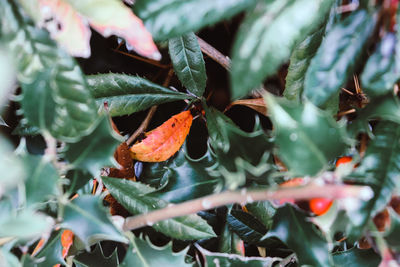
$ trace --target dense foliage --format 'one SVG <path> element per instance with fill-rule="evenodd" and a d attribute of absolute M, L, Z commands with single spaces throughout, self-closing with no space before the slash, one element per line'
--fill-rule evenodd
<path fill-rule="evenodd" d="M 400 76 L 400 13 L 396 0 L 137 0 L 0 0 L 0 7 L 0 240 L 0 266 L 223 266 L 390 266 L 400 264 L 400 111 L 398 83 Z M 219 44 L 214 39 L 223 40 L 233 61 L 206 42 Z M 227 39 L 211 30 L 219 28 L 229 33 Z M 119 58 L 110 64 L 110 53 L 118 54 Z M 99 52 L 105 41 L 109 45 L 105 51 Z M 117 62 L 129 57 L 130 64 Z"/>

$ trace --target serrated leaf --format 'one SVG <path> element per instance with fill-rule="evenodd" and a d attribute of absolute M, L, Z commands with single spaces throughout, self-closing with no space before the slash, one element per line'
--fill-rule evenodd
<path fill-rule="evenodd" d="M 307 101 L 302 105 L 291 103 L 284 99 L 279 99 L 269 94 L 265 96 L 266 102 L 270 112 L 270 117 L 274 125 L 275 143 L 279 149 L 278 152 L 279 157 L 293 174 L 298 175 L 314 175 L 326 168 L 329 162 L 342 154 L 346 146 L 347 138 L 344 126 L 337 123 L 327 112 L 320 110 L 311 103 Z"/>
<path fill-rule="evenodd" d="M 0 171 L 3 175 L 0 175 L 0 198 L 1 195 L 17 185 L 19 183 L 26 179 L 26 175 L 27 173 L 23 164 L 22 160 L 14 155 L 12 147 L 4 136 L 0 135 L 0 155 L 8 155 L 0 157 Z"/>
<path fill-rule="evenodd" d="M 333 1 L 311 0 L 300 0 L 294 1 L 283 0 L 279 1 L 261 1 L 247 17 L 240 28 L 233 48 L 231 80 L 232 94 L 232 99 L 237 99 L 247 94 L 248 92 L 261 84 L 265 78 L 275 73 L 280 66 L 289 58 L 292 49 L 298 41 L 303 40 L 307 34 L 311 30 L 325 18 Z"/>
<path fill-rule="evenodd" d="M 123 179 L 108 178 L 102 177 L 103 181 L 109 191 L 114 198 L 129 211 L 134 214 L 138 214 L 147 213 L 151 211 L 166 207 L 169 203 L 156 197 L 147 196 L 149 193 L 154 192 L 155 189 L 143 184 Z M 211 227 L 202 219 L 198 216 L 193 214 L 194 215 L 183 216 L 158 222 L 152 225 L 154 229 L 166 235 L 176 239 L 185 240 L 192 240 L 210 238 L 215 236 L 215 235 Z"/>
<path fill-rule="evenodd" d="M 215 168 L 215 159 L 209 150 L 200 159 L 193 159 L 188 156 L 185 150 L 181 149 L 178 153 L 177 156 L 172 158 L 164 164 L 160 165 L 155 165 L 149 173 L 150 166 L 146 166 L 139 180 L 146 182 L 150 180 L 153 184 L 155 180 L 158 180 L 159 189 L 149 195 L 165 200 L 165 201 L 175 203 L 197 198 L 214 193 L 219 192 L 222 188 L 221 178 L 216 175 L 212 175 L 211 173 Z"/>
<path fill-rule="evenodd" d="M 307 36 L 305 40 L 298 44 L 293 51 L 290 58 L 290 64 L 288 68 L 288 72 L 286 78 L 285 89 L 283 93 L 284 97 L 291 101 L 300 102 L 303 91 L 305 75 L 308 68 L 312 59 L 316 53 L 318 48 L 322 42 L 325 30 L 325 27 L 321 27 L 321 28 Z"/>
<path fill-rule="evenodd" d="M 59 177 L 57 171 L 53 165 L 47 160 L 42 156 L 27 155 L 22 158 L 28 174 L 25 184 L 26 198 L 27 205 L 31 206 L 36 205 L 48 199 L 52 196 L 54 197 L 57 192 L 57 184 Z"/>
<path fill-rule="evenodd" d="M 208 251 L 196 244 L 197 249 L 200 251 L 203 256 L 204 260 L 206 264 L 205 266 L 217 266 L 236 267 L 240 266 L 253 267 L 269 267 L 276 266 L 274 265 L 283 259 L 276 257 L 245 257 L 233 254 L 221 253 L 216 253 Z"/>
<path fill-rule="evenodd" d="M 101 1 L 103 0 L 88 0 L 84 1 L 70 0 L 58 0 L 60 3 L 65 2 L 72 6 L 80 15 L 89 21 L 91 27 L 93 28 L 105 37 L 116 35 L 124 38 L 126 41 L 137 53 L 156 60 L 162 59 L 158 51 L 156 46 L 153 42 L 151 35 L 145 28 L 141 20 L 134 15 L 123 3 L 117 0 Z M 43 5 L 48 6 L 48 0 L 40 0 L 40 2 L 44 1 Z M 71 23 L 66 24 L 70 25 Z"/>
<path fill-rule="evenodd" d="M 187 264 L 185 261 L 185 255 L 188 249 L 187 248 L 177 253 L 172 251 L 172 244 L 171 242 L 164 246 L 160 247 L 153 245 L 149 239 L 143 240 L 139 238 L 132 236 L 130 239 L 131 242 L 126 255 L 120 266 L 122 267 L 139 266 L 192 266 L 192 264 Z"/>
<path fill-rule="evenodd" d="M 73 200 L 64 207 L 64 212 L 63 221 L 61 225 L 64 228 L 69 229 L 88 247 L 101 240 L 111 240 L 119 242 L 126 242 L 126 239 L 122 235 L 115 227 L 109 219 L 106 209 L 101 205 L 101 201 L 98 196 L 82 195 Z"/>
<path fill-rule="evenodd" d="M 146 133 L 144 139 L 136 143 L 130 148 L 131 156 L 133 159 L 145 162 L 159 162 L 167 160 L 177 152 L 183 144 L 190 130 L 192 124 L 193 118 L 191 111 L 187 110 L 173 116 L 158 127 Z"/>
<path fill-rule="evenodd" d="M 380 119 L 394 122 L 395 123 L 400 124 L 400 103 L 397 97 L 395 97 L 391 94 L 383 96 L 374 98 L 374 100 L 364 108 L 358 111 L 356 120 L 351 123 L 348 127 L 351 134 L 355 136 L 360 132 L 364 132 L 369 133 L 371 132 L 369 124 L 369 121 L 375 119 Z"/>
<path fill-rule="evenodd" d="M 90 91 L 95 99 L 99 109 L 103 108 L 105 101 L 108 105 L 108 109 L 111 116 L 119 116 L 132 114 L 132 113 L 144 110 L 153 106 L 174 101 L 186 99 L 191 97 L 183 93 L 177 92 L 153 83 L 141 77 L 122 74 L 116 74 L 110 73 L 108 74 L 100 74 L 87 76 Z"/>
<path fill-rule="evenodd" d="M 242 240 L 251 244 L 257 244 L 263 236 L 267 233 L 268 229 L 255 217 L 249 213 L 244 212 L 239 210 L 232 210 L 230 214 L 228 214 L 227 218 L 227 222 L 231 231 L 235 232 Z"/>
<path fill-rule="evenodd" d="M 116 267 L 120 266 L 117 253 L 117 249 L 115 249 L 113 253 L 109 256 L 105 256 L 103 251 L 101 245 L 98 243 L 93 251 L 94 252 L 84 252 L 75 256 L 73 261 L 77 267 L 84 267 L 99 266 Z"/>
<path fill-rule="evenodd" d="M 198 30 L 204 27 L 229 18 L 254 5 L 257 1 L 253 0 L 205 0 L 201 1 L 193 0 L 155 0 L 151 1 L 145 0 L 138 0 L 133 7 L 134 11 L 143 21 L 146 27 L 152 34 L 154 39 L 158 41 L 169 39 L 173 37 L 177 37 L 189 32 Z M 197 12 L 187 12 L 194 9 Z"/>
<path fill-rule="evenodd" d="M 332 260 L 330 255 L 327 241 L 323 238 L 314 225 L 308 221 L 304 213 L 299 211 L 289 204 L 287 204 L 282 207 L 277 209 L 273 219 L 274 220 L 271 228 L 264 238 L 278 238 L 283 242 L 291 249 L 295 251 L 300 265 L 305 264 L 315 266 L 332 266 Z"/>
<path fill-rule="evenodd" d="M 259 202 L 249 203 L 245 206 L 249 213 L 256 217 L 268 230 L 271 226 L 273 221 L 272 219 L 276 211 L 276 208 L 268 201 L 261 201 Z"/>
<path fill-rule="evenodd" d="M 117 135 L 111 127 L 109 119 L 104 116 L 97 121 L 97 126 L 91 134 L 82 138 L 79 142 L 67 145 L 64 153 L 65 159 L 70 163 L 71 167 L 89 171 L 93 176 L 98 177 L 101 168 L 107 166 L 111 166 L 115 165 L 115 161 L 113 157 L 114 152 L 118 145 L 123 141 L 121 137 Z"/>
<path fill-rule="evenodd" d="M 173 38 L 168 41 L 168 45 L 169 53 L 175 72 L 184 87 L 197 96 L 200 97 L 203 95 L 206 85 L 206 78 L 207 80 L 205 65 L 202 53 L 195 34 L 192 31 L 179 37 Z"/>
<path fill-rule="evenodd" d="M 333 259 L 335 266 L 340 266 L 369 267 L 373 267 L 378 266 L 381 261 L 381 257 L 372 249 L 359 249 L 354 247 L 348 250 L 333 253 Z"/>
<path fill-rule="evenodd" d="M 14 72 L 13 63 L 11 58 L 6 52 L 1 43 L 0 44 L 0 115 L 3 108 L 3 104 L 7 102 L 8 101 L 10 92 L 11 92 L 15 74 Z M 2 120 L 0 116 L 0 121 Z M 1 33 L 1 29 L 0 27 L 0 31 Z"/>
<path fill-rule="evenodd" d="M 92 130 L 94 121 L 97 116 L 93 99 L 87 89 L 86 81 L 82 72 L 74 59 L 57 47 L 55 43 L 50 40 L 46 32 L 33 27 L 23 16 L 18 6 L 13 1 L 7 0 L 0 5 L 1 30 L 1 38 L 7 46 L 16 62 L 19 72 L 17 76 L 22 88 L 21 104 L 24 115 L 30 125 L 39 127 L 42 132 L 49 132 L 56 138 L 62 141 L 75 142 Z"/>
<path fill-rule="evenodd" d="M 362 53 L 365 43 L 372 32 L 375 24 L 375 18 L 370 15 L 363 9 L 352 14 L 342 21 L 338 22 L 327 34 L 317 52 L 315 56 L 311 61 L 305 77 L 303 97 L 304 96 L 317 106 L 324 107 L 327 101 L 339 91 L 341 86 L 346 82 L 348 78 L 354 71 L 358 60 Z"/>
<path fill-rule="evenodd" d="M 370 141 L 365 155 L 361 163 L 357 168 L 347 179 L 365 184 L 370 185 L 374 192 L 374 197 L 357 209 L 349 213 L 348 215 L 353 225 L 353 229 L 350 233 L 352 237 L 357 238 L 362 234 L 364 229 L 370 218 L 383 209 L 390 200 L 391 195 L 394 188 L 400 185 L 398 181 L 400 169 L 400 144 L 398 141 L 400 137 L 400 125 L 386 121 L 381 121 L 375 129 L 375 135 L 374 139 Z"/>
<path fill-rule="evenodd" d="M 398 41 L 395 34 L 391 33 L 387 33 L 383 38 L 378 45 L 376 50 L 369 58 L 361 76 L 361 80 L 363 91 L 372 98 L 386 94 L 393 90 L 394 84 L 400 77 L 400 58 L 399 54 L 400 50 L 400 45 L 397 45 Z"/>
<path fill-rule="evenodd" d="M 36 259 L 40 259 L 36 265 L 35 266 L 39 267 L 43 267 L 52 266 L 56 264 L 61 264 L 66 265 L 66 263 L 62 255 L 63 248 L 61 242 L 62 230 L 61 230 L 57 232 L 53 232 L 49 239 L 44 246 L 35 257 Z"/>
<path fill-rule="evenodd" d="M 0 237 L 14 237 L 22 239 L 27 239 L 39 236 L 47 231 L 49 231 L 53 224 L 52 220 L 40 213 L 37 213 L 32 210 L 28 209 L 24 209 L 19 212 L 4 207 L 6 201 L 2 201 L 0 204 Z M 26 226 L 29 225 L 29 227 Z"/>

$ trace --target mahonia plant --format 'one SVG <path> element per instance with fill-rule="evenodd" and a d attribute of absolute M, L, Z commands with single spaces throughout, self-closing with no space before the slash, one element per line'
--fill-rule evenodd
<path fill-rule="evenodd" d="M 0 234 L 0 266 L 363 266 L 397 266 L 400 262 L 400 113 L 399 90 L 400 68 L 400 12 L 398 0 L 107 0 L 1 0 L 0 5 Z"/>

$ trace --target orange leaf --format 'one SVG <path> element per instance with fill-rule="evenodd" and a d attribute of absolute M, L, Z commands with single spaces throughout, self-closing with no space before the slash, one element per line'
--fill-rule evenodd
<path fill-rule="evenodd" d="M 130 148 L 132 158 L 144 162 L 158 162 L 165 161 L 177 152 L 184 142 L 189 132 L 192 123 L 193 117 L 190 111 L 184 111 L 176 115 L 175 115 L 155 129 L 147 133 L 145 139 L 137 143 Z"/>
<path fill-rule="evenodd" d="M 249 99 L 237 100 L 231 103 L 226 109 L 227 110 L 231 108 L 232 106 L 237 105 L 241 105 L 246 106 L 266 116 L 267 116 L 267 108 L 265 102 L 263 98 L 258 98 L 254 99 Z"/>
<path fill-rule="evenodd" d="M 61 236 L 61 243 L 63 248 L 62 253 L 63 258 L 65 258 L 68 254 L 68 252 L 73 243 L 74 234 L 73 233 L 71 230 L 64 230 Z"/>

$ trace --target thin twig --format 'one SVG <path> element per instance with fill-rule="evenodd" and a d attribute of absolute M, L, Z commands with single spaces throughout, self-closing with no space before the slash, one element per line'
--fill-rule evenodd
<path fill-rule="evenodd" d="M 341 90 L 342 90 L 350 95 L 352 95 L 353 97 L 354 93 L 345 88 L 341 88 Z"/>
<path fill-rule="evenodd" d="M 226 56 L 224 55 L 212 46 L 199 37 L 197 36 L 198 41 L 201 49 L 203 53 L 207 55 L 211 58 L 216 62 L 218 63 L 227 70 L 230 71 L 231 60 Z"/>
<path fill-rule="evenodd" d="M 135 141 L 138 136 L 146 130 L 150 122 L 156 111 L 158 106 L 155 106 L 151 107 L 146 117 L 139 127 L 129 138 L 126 142 L 129 147 L 134 141 Z M 173 71 L 171 68 L 168 72 L 167 76 L 163 84 L 164 88 L 168 86 L 173 75 Z"/>
<path fill-rule="evenodd" d="M 148 225 L 152 225 L 160 221 L 180 216 L 198 213 L 198 212 L 230 204 L 237 203 L 243 204 L 258 201 L 281 199 L 289 198 L 294 199 L 327 198 L 332 199 L 353 197 L 365 200 L 370 199 L 373 195 L 371 188 L 367 186 L 341 185 L 326 185 L 322 187 L 313 183 L 301 187 L 291 188 L 281 188 L 277 190 L 256 190 L 248 191 L 244 190 L 238 191 L 225 191 L 221 193 L 211 195 L 174 205 L 169 205 L 166 207 L 149 213 L 126 218 L 123 228 L 126 231 L 139 228 Z"/>
<path fill-rule="evenodd" d="M 138 56 L 122 51 L 114 49 L 112 49 L 113 51 L 127 56 L 138 60 L 158 67 L 161 68 L 165 69 L 170 68 L 170 65 L 165 65 L 158 62 L 154 60 L 148 59 Z"/>
<path fill-rule="evenodd" d="M 355 113 L 356 111 L 356 109 L 349 109 L 351 110 L 344 111 L 337 114 L 337 117 L 341 117 L 348 114 Z"/>

